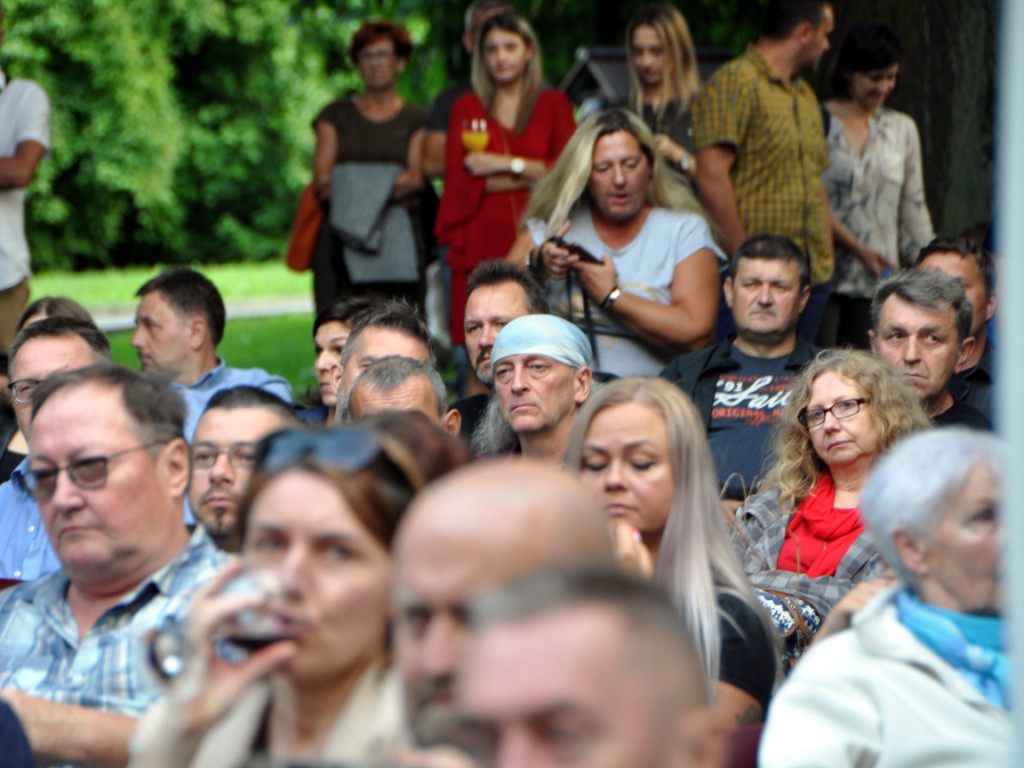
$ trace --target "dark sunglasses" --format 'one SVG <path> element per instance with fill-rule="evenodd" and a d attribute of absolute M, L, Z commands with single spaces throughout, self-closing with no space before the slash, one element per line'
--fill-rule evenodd
<path fill-rule="evenodd" d="M 358 472 L 367 468 L 380 458 L 385 459 L 399 471 L 412 490 L 418 491 L 425 483 L 422 472 L 408 450 L 394 439 L 362 427 L 346 426 L 327 429 L 293 429 L 278 431 L 260 440 L 255 446 L 253 466 L 256 472 L 277 472 L 308 457 L 349 472 Z"/>

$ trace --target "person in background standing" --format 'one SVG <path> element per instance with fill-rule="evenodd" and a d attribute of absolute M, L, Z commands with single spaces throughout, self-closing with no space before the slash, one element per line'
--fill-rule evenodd
<path fill-rule="evenodd" d="M 912 117 L 883 106 L 898 84 L 902 47 L 893 31 L 883 25 L 858 25 L 851 28 L 841 46 L 829 80 L 836 97 L 826 102 L 830 164 L 824 176 L 831 214 L 830 226 L 836 245 L 836 268 L 831 294 L 819 335 L 819 345 L 867 348 L 871 300 L 877 281 L 887 270 L 913 264 L 918 251 L 932 239 L 934 232 L 925 199 L 919 134 Z"/>

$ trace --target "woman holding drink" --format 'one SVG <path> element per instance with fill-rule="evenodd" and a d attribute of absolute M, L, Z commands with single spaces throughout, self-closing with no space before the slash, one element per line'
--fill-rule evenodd
<path fill-rule="evenodd" d="M 532 184 L 543 176 L 556 159 L 574 131 L 575 123 L 568 98 L 561 92 L 543 88 L 540 50 L 533 29 L 513 11 L 503 11 L 488 18 L 479 31 L 474 52 L 472 77 L 473 91 L 460 97 L 452 108 L 446 148 L 445 187 L 436 224 L 437 243 L 447 247 L 447 263 L 452 272 L 450 329 L 453 344 L 464 344 L 463 319 L 467 278 L 472 269 L 483 260 L 503 258 L 514 241 L 521 218 L 526 209 Z"/>

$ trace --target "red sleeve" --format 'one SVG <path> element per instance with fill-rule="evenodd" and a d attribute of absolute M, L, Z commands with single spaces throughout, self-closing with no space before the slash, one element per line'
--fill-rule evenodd
<path fill-rule="evenodd" d="M 549 95 L 547 108 L 551 117 L 552 127 L 547 155 L 544 159 L 549 168 L 555 163 L 577 128 L 570 101 L 564 92 L 555 90 L 550 90 L 541 95 Z"/>
<path fill-rule="evenodd" d="M 454 103 L 451 111 L 446 141 L 445 176 L 444 188 L 435 225 L 435 236 L 439 244 L 451 246 L 457 237 L 462 224 L 474 216 L 480 205 L 484 194 L 486 180 L 484 176 L 475 177 L 466 171 L 463 163 L 466 152 L 462 143 L 462 126 L 465 119 L 485 117 L 485 109 L 475 93 L 471 92 L 462 95 Z M 489 125 L 489 131 L 493 136 L 494 129 Z"/>

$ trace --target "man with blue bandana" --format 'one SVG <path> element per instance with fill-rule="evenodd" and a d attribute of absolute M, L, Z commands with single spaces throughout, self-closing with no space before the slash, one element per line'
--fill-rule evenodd
<path fill-rule="evenodd" d="M 495 401 L 504 421 L 515 435 L 513 450 L 524 456 L 559 465 L 563 460 L 575 414 L 589 396 L 591 384 L 592 351 L 588 338 L 573 324 L 555 315 L 539 314 L 517 318 L 504 327 L 498 335 L 491 353 L 492 368 L 495 384 Z"/>

